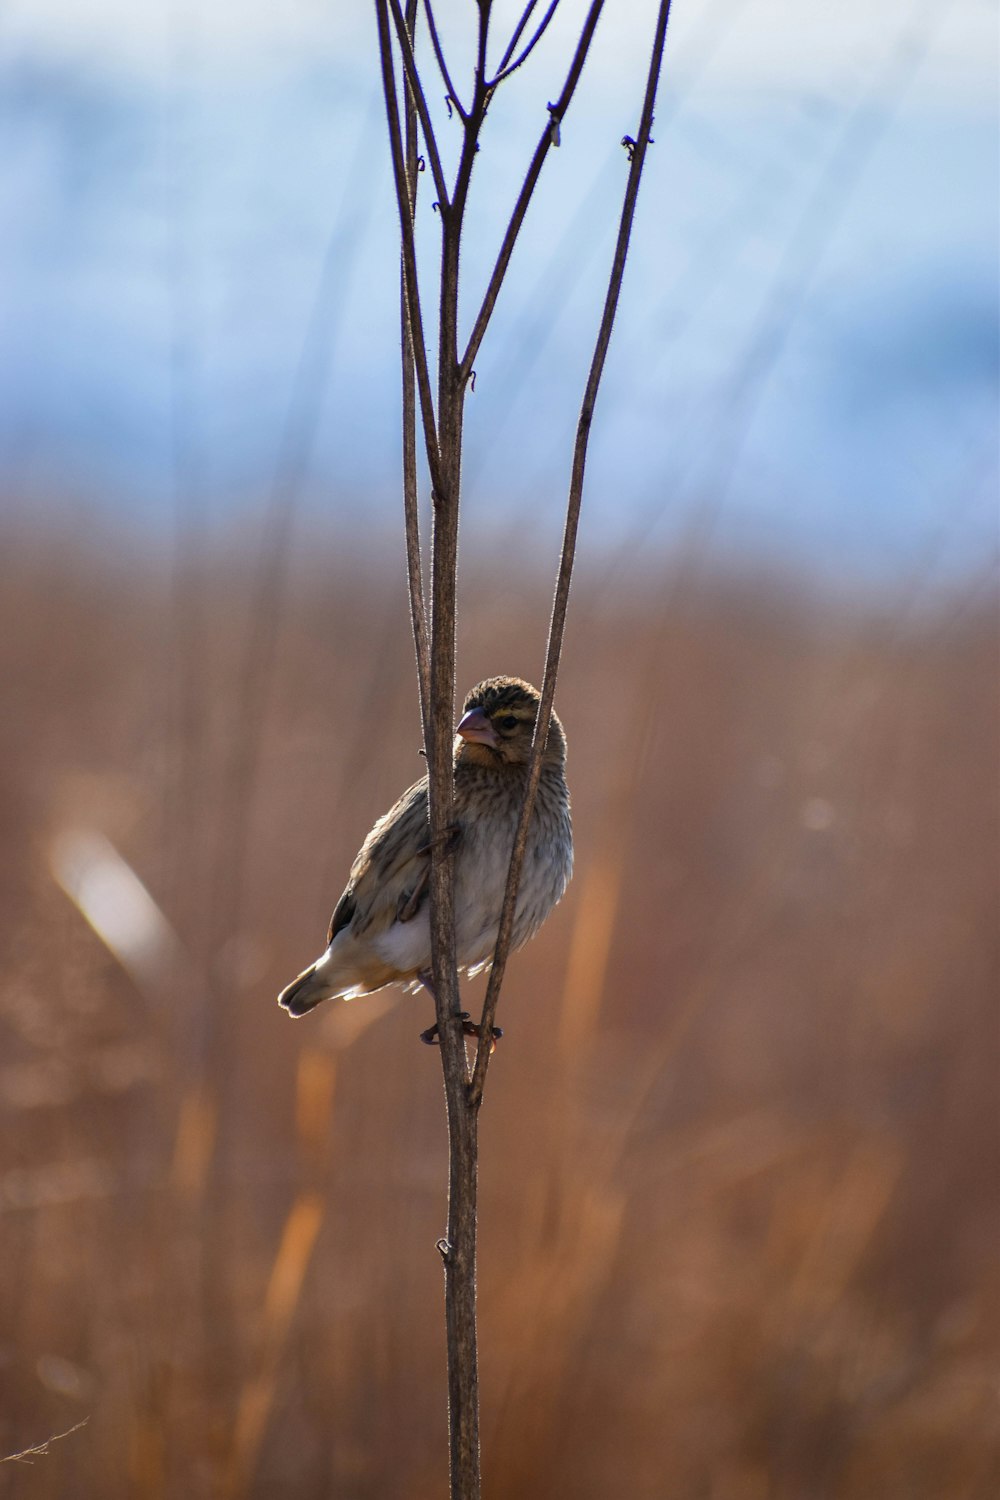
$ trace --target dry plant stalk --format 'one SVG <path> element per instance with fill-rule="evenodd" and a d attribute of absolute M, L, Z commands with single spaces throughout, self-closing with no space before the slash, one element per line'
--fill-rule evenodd
<path fill-rule="evenodd" d="M 594 38 L 604 0 L 591 0 L 560 94 L 552 104 L 510 218 L 468 342 L 460 351 L 458 289 L 462 237 L 472 173 L 484 119 L 496 89 L 527 61 L 555 14 L 559 0 L 552 0 L 526 42 L 522 43 L 538 1 L 526 5 L 492 75 L 486 65 L 492 0 L 478 0 L 478 36 L 471 99 L 463 101 L 454 85 L 430 0 L 422 5 L 436 62 L 463 135 L 454 181 L 448 184 L 414 51 L 420 0 L 375 0 L 379 51 L 401 235 L 401 278 L 404 508 L 409 590 L 429 779 L 432 962 L 449 1131 L 448 1233 L 437 1243 L 444 1263 L 449 1400 L 451 1500 L 477 1500 L 480 1494 L 476 1298 L 477 1125 L 490 1055 L 490 1039 L 512 935 L 518 884 L 556 686 L 571 581 L 591 423 L 614 321 L 650 132 L 671 0 L 659 0 L 643 107 L 636 135 L 623 138 L 630 164 L 608 289 L 577 427 L 563 537 L 528 784 L 516 833 L 474 1065 L 469 1067 L 462 1030 L 455 941 L 452 854 L 446 834 L 452 822 L 457 554 L 465 392 L 548 151 L 555 146 Z M 436 403 L 432 390 L 415 246 L 419 128 L 433 180 L 441 237 Z M 416 412 L 419 405 L 432 504 L 429 630 L 425 604 L 418 518 Z M 402 65 L 403 105 L 400 109 L 396 72 L 397 55 Z"/>
<path fill-rule="evenodd" d="M 30 1465 L 38 1458 L 48 1456 L 51 1444 L 61 1441 L 79 1431 L 87 1425 L 89 1421 L 88 1416 L 64 1431 L 52 1435 L 37 1444 L 25 1448 L 16 1452 L 0 1457 L 0 1464 L 7 1463 L 20 1463 Z"/>

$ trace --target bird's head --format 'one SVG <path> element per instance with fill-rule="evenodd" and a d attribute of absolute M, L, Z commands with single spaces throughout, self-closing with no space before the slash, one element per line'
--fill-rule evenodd
<path fill-rule="evenodd" d="M 529 761 L 540 696 L 534 687 L 519 678 L 500 676 L 481 681 L 466 697 L 457 729 L 456 759 L 459 764 L 481 764 L 492 768 L 526 766 Z M 553 711 L 541 764 L 562 767 L 565 761 L 566 743 L 562 725 Z"/>

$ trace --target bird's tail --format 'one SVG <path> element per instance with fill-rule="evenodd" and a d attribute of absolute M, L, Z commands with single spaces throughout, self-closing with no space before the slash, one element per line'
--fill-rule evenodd
<path fill-rule="evenodd" d="M 279 994 L 278 1000 L 280 1005 L 294 1017 L 302 1016 L 323 1001 L 339 993 L 328 980 L 321 977 L 317 972 L 321 961 L 317 961 L 307 968 Z"/>

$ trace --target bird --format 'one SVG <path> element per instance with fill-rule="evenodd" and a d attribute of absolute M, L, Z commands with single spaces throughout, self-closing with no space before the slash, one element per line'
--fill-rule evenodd
<path fill-rule="evenodd" d="M 329 998 L 353 999 L 397 983 L 415 991 L 422 984 L 432 995 L 429 884 L 431 843 L 426 775 L 407 789 L 370 831 L 352 865 L 347 884 L 332 914 L 324 952 L 279 993 L 279 1005 L 298 1018 Z M 495 948 L 509 864 L 527 778 L 540 695 L 531 684 L 515 676 L 494 676 L 479 683 L 466 695 L 453 746 L 454 822 L 447 832 L 453 848 L 457 967 L 471 976 L 490 966 Z M 554 710 L 550 719 L 515 908 L 512 951 L 530 940 L 561 898 L 573 873 L 573 842 L 569 792 L 565 773 L 567 737 Z M 478 1028 L 462 1012 L 463 1030 L 478 1036 Z M 437 1040 L 437 1027 L 421 1033 L 424 1041 Z"/>

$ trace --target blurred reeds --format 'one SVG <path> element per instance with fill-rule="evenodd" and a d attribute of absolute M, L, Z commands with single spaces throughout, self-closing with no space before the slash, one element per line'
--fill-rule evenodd
<path fill-rule="evenodd" d="M 973 1500 L 996 1493 L 997 1180 L 996 1089 L 997 868 L 995 623 L 990 604 L 961 590 L 936 602 L 836 604 L 772 578 L 707 578 L 671 599 L 651 569 L 612 592 L 585 568 L 575 589 L 558 705 L 568 731 L 579 863 L 568 898 L 537 941 L 511 964 L 482 1129 L 480 1313 L 485 1487 L 494 1498 Z M 202 641 L 182 649 L 164 567 L 63 533 L 12 534 L 0 565 L 2 1062 L 0 1449 L 11 1454 L 90 1419 L 31 1465 L 0 1465 L 0 1493 L 37 1496 L 429 1497 L 443 1494 L 447 1451 L 437 1235 L 443 1230 L 446 1150 L 439 1058 L 417 1042 L 427 1004 L 392 992 L 291 1023 L 273 1002 L 278 986 L 315 953 L 360 837 L 422 766 L 401 551 L 296 561 L 254 723 L 241 722 L 248 573 L 231 551 L 192 560 Z M 473 558 L 465 574 L 459 689 L 495 670 L 538 678 L 550 586 L 529 567 Z M 142 881 L 182 944 L 125 970 L 54 877 L 60 837 L 100 834 Z M 254 738 L 247 804 L 230 806 L 234 745 Z M 229 859 L 235 816 L 244 867 Z"/>

